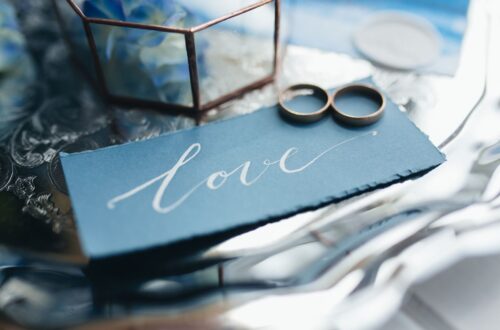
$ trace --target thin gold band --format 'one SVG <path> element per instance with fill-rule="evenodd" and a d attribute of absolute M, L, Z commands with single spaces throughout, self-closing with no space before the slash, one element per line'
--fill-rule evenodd
<path fill-rule="evenodd" d="M 364 84 L 351 84 L 342 87 L 338 89 L 333 93 L 332 98 L 332 106 L 334 113 L 335 118 L 344 123 L 349 125 L 356 126 L 365 126 L 370 125 L 376 122 L 381 119 L 385 110 L 386 105 L 386 101 L 385 97 L 379 90 L 374 87 L 370 85 Z M 337 106 L 335 102 L 336 98 L 350 92 L 361 92 L 377 99 L 379 99 L 380 103 L 380 107 L 374 112 L 368 115 L 364 116 L 355 116 L 349 115 L 341 111 Z"/>
<path fill-rule="evenodd" d="M 314 122 L 322 118 L 328 110 L 331 104 L 331 98 L 328 92 L 324 89 L 318 86 L 311 84 L 298 84 L 289 87 L 282 91 L 279 96 L 279 102 L 280 108 L 283 114 L 289 118 L 299 122 L 308 123 Z M 307 113 L 298 112 L 291 109 L 286 106 L 285 103 L 287 100 L 287 95 L 293 92 L 297 92 L 303 90 L 311 90 L 315 92 L 318 92 L 324 96 L 326 100 L 326 102 L 323 107 L 316 111 L 315 112 Z"/>

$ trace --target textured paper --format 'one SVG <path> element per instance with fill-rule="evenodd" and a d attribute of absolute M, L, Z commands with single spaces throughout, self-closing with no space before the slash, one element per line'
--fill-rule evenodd
<path fill-rule="evenodd" d="M 87 256 L 99 258 L 140 251 L 198 237 L 211 235 L 243 226 L 261 224 L 344 199 L 350 196 L 399 181 L 431 169 L 444 161 L 443 156 L 394 104 L 389 103 L 385 115 L 381 121 L 369 127 L 353 128 L 340 125 L 329 116 L 314 124 L 300 125 L 283 120 L 277 107 L 266 108 L 252 114 L 163 136 L 150 140 L 76 154 L 63 154 L 61 158 L 75 213 L 80 237 Z"/>

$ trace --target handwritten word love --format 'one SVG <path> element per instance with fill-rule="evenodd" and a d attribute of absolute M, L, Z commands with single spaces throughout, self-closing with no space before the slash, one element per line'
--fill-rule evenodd
<path fill-rule="evenodd" d="M 236 168 L 229 172 L 222 170 L 214 172 L 194 186 L 190 189 L 176 201 L 170 204 L 164 206 L 162 202 L 166 193 L 168 187 L 177 174 L 180 169 L 188 165 L 188 163 L 194 160 L 201 151 L 202 147 L 200 143 L 194 143 L 185 151 L 172 168 L 160 175 L 136 187 L 125 193 L 111 199 L 107 204 L 108 209 L 114 209 L 116 205 L 134 196 L 157 182 L 161 182 L 152 202 L 152 208 L 157 212 L 161 214 L 166 214 L 171 212 L 182 205 L 190 196 L 204 185 L 210 191 L 221 189 L 228 179 L 239 172 L 239 180 L 242 185 L 248 187 L 253 185 L 261 179 L 271 166 L 278 166 L 281 171 L 286 174 L 297 174 L 307 169 L 327 154 L 340 147 L 363 137 L 375 136 L 379 133 L 376 131 L 372 131 L 354 137 L 336 144 L 326 149 L 304 165 L 297 168 L 290 168 L 286 162 L 300 151 L 297 147 L 292 147 L 286 150 L 278 160 L 272 161 L 267 159 L 263 161 L 264 168 L 258 175 L 249 180 L 249 171 L 252 164 L 251 161 L 246 161 Z"/>

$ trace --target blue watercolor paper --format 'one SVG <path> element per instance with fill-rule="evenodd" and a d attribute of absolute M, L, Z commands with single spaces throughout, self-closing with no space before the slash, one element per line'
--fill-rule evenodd
<path fill-rule="evenodd" d="M 426 172 L 444 162 L 444 157 L 414 125 L 393 103 L 389 102 L 384 116 L 381 121 L 369 127 L 357 128 L 342 126 L 329 116 L 316 123 L 303 125 L 283 120 L 277 106 L 266 108 L 248 115 L 158 137 L 154 139 L 75 154 L 62 154 L 61 158 L 75 213 L 80 237 L 85 253 L 91 258 L 101 258 L 141 251 L 199 237 L 203 237 L 249 225 L 258 225 L 334 202 Z M 159 194 L 163 184 L 164 194 Z"/>
<path fill-rule="evenodd" d="M 418 0 L 411 1 L 401 0 L 284 0 L 284 22 L 288 29 L 287 38 L 291 43 L 342 53 L 359 58 L 363 57 L 354 46 L 352 39 L 353 33 L 363 22 L 379 12 L 388 11 L 399 11 L 408 12 L 423 17 L 435 26 L 441 38 L 441 52 L 439 58 L 433 63 L 417 70 L 418 72 L 451 75 L 455 73 L 459 63 L 461 46 L 467 25 L 467 16 L 469 5 L 469 0 Z"/>

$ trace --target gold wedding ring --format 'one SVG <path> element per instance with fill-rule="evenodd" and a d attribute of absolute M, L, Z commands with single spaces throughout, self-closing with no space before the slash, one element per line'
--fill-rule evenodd
<path fill-rule="evenodd" d="M 348 125 L 357 126 L 365 126 L 370 125 L 380 120 L 385 110 L 386 104 L 386 100 L 383 94 L 374 87 L 366 84 L 357 84 L 359 83 L 343 86 L 335 91 L 332 96 L 332 106 L 335 118 L 340 121 Z M 355 116 L 347 114 L 340 109 L 336 103 L 336 99 L 349 93 L 358 93 L 371 98 L 380 104 L 379 108 L 374 112 L 368 115 L 362 116 Z"/>
<path fill-rule="evenodd" d="M 331 98 L 328 92 L 324 89 L 318 86 L 311 84 L 299 84 L 288 87 L 279 94 L 279 103 L 282 113 L 287 117 L 293 120 L 304 123 L 309 123 L 317 121 L 323 117 L 328 110 L 331 104 Z M 285 104 L 290 100 L 298 96 L 304 96 L 315 95 L 313 94 L 320 95 L 320 97 L 325 99 L 324 105 L 320 108 L 312 112 L 303 112 L 295 111 Z"/>

